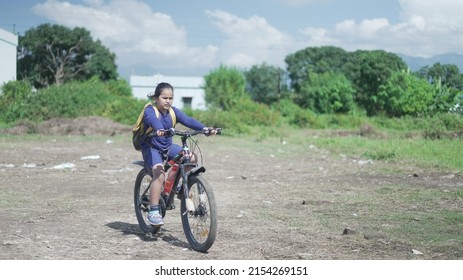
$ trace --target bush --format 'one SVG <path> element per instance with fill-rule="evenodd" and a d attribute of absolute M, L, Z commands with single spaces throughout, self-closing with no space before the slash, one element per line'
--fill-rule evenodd
<path fill-rule="evenodd" d="M 424 130 L 424 137 L 430 139 L 437 139 L 448 138 L 449 133 L 448 132 L 452 131 L 463 132 L 463 118 L 461 115 L 445 113 L 446 114 L 439 114 L 430 118 L 428 122 L 427 121 L 427 126 Z"/>
<path fill-rule="evenodd" d="M 133 125 L 135 124 L 140 113 L 147 101 L 138 100 L 134 98 L 130 97 L 119 97 L 121 98 L 116 98 L 110 102 L 106 104 L 103 111 L 101 115 L 110 119 L 116 122 L 128 125 Z"/>
<path fill-rule="evenodd" d="M 235 106 L 230 112 L 235 113 L 239 116 L 240 122 L 245 124 L 253 126 L 277 126 L 280 122 L 280 115 L 273 111 L 266 105 L 261 104 L 253 102 L 250 98 L 243 98 L 239 104 L 239 106 Z"/>
<path fill-rule="evenodd" d="M 0 104 L 3 109 L 0 118 L 1 122 L 10 123 L 17 122 L 21 120 L 29 120 L 38 122 L 54 118 L 74 118 L 84 116 L 104 116 L 121 123 L 126 124 L 134 124 L 145 102 L 136 99 L 132 96 L 130 86 L 124 81 L 117 81 L 103 82 L 96 78 L 82 82 L 69 82 L 61 86 L 53 85 L 45 89 L 33 92 L 30 86 L 25 82 L 10 82 L 3 87 L 3 93 L 0 97 Z"/>
<path fill-rule="evenodd" d="M 24 81 L 11 81 L 3 85 L 2 90 L 0 96 L 0 107 L 2 110 L 0 116 L 0 120 L 5 123 L 10 123 L 20 119 L 24 119 L 26 116 L 28 104 L 30 102 L 32 91 L 32 89 L 29 83 Z"/>
<path fill-rule="evenodd" d="M 301 109 L 296 111 L 293 118 L 289 120 L 289 124 L 297 126 L 303 128 L 321 128 L 321 127 L 317 119 L 317 115 L 311 111 L 309 110 L 305 110 L 301 108 Z"/>

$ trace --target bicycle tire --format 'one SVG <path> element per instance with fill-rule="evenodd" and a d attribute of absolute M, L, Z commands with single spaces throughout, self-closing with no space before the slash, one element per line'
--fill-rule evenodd
<path fill-rule="evenodd" d="M 212 189 L 204 178 L 200 175 L 191 175 L 188 179 L 189 196 L 193 202 L 195 211 L 189 212 L 187 210 L 187 203 L 184 196 L 181 200 L 181 217 L 183 229 L 187 240 L 190 245 L 195 251 L 202 252 L 207 252 L 214 243 L 216 236 L 218 219 L 217 218 L 217 210 L 215 197 Z M 200 193 L 206 194 L 200 198 Z"/>
<path fill-rule="evenodd" d="M 147 214 L 149 211 L 149 186 L 153 177 L 143 168 L 138 174 L 135 182 L 134 191 L 134 204 L 135 212 L 138 223 L 140 227 L 144 233 L 149 233 L 154 234 L 159 231 L 160 227 L 156 227 L 151 225 L 147 219 Z"/>

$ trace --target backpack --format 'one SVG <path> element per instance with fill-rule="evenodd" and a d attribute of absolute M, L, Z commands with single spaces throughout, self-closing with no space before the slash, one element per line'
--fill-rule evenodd
<path fill-rule="evenodd" d="M 150 102 L 146 104 L 145 105 L 138 118 L 137 121 L 133 127 L 132 132 L 133 133 L 132 138 L 133 145 L 135 149 L 135 150 L 140 151 L 141 149 L 141 144 L 145 139 L 147 134 L 149 134 L 153 129 L 152 127 L 148 127 L 145 132 L 143 121 L 144 113 L 145 109 L 149 106 L 152 106 L 155 112 L 157 118 L 159 119 L 160 115 L 160 113 L 156 106 L 153 106 Z M 173 127 L 176 125 L 176 116 L 174 111 L 172 107 L 169 109 L 169 113 L 172 119 Z"/>

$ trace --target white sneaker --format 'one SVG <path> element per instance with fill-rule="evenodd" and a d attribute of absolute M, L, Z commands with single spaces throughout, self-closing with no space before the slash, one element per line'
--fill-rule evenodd
<path fill-rule="evenodd" d="M 159 212 L 155 211 L 151 211 L 148 213 L 148 217 L 147 217 L 151 225 L 156 226 L 160 226 L 164 225 L 163 219 Z"/>

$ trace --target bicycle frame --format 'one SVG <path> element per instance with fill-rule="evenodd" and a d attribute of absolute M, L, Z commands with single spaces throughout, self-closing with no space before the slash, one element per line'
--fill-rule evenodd
<path fill-rule="evenodd" d="M 180 200 L 180 205 L 182 225 L 186 238 L 193 249 L 200 252 L 206 252 L 214 243 L 217 231 L 217 221 L 218 217 L 217 212 L 216 202 L 213 190 L 206 180 L 199 174 L 207 171 L 202 164 L 202 158 L 201 151 L 196 141 L 190 138 L 195 135 L 202 134 L 209 135 L 210 130 L 176 132 L 174 129 L 165 132 L 164 136 L 171 136 L 176 135 L 181 136 L 182 146 L 182 151 L 171 159 L 164 158 L 163 166 L 165 171 L 168 171 L 174 164 L 178 164 L 179 168 L 173 181 L 173 185 L 169 195 L 161 193 L 161 198 L 159 199 L 160 213 L 163 217 L 166 215 L 167 210 L 175 209 L 174 200 L 176 194 Z M 143 167 L 139 172 L 136 179 L 134 189 L 134 200 L 136 217 L 141 228 L 145 233 L 152 234 L 158 232 L 160 226 L 151 226 L 144 215 L 148 213 L 150 205 L 149 197 L 152 178 L 152 171 L 146 169 L 144 161 L 135 161 L 133 163 Z M 188 144 L 189 142 L 193 150 L 199 149 L 198 160 L 192 163 L 190 157 L 192 153 Z M 221 134 L 220 129 L 216 129 L 216 134 Z"/>
<path fill-rule="evenodd" d="M 182 147 L 182 151 L 173 158 L 169 160 L 165 158 L 164 169 L 166 173 L 171 168 L 173 164 L 179 164 L 179 170 L 176 175 L 173 185 L 173 188 L 170 193 L 168 197 L 163 197 L 165 204 L 165 210 L 171 210 L 175 208 L 174 203 L 173 205 L 175 194 L 182 195 L 185 197 L 189 197 L 188 182 L 188 177 L 191 175 L 195 175 L 200 173 L 204 173 L 206 170 L 204 166 L 200 166 L 196 163 L 191 163 L 189 157 L 185 156 L 185 152 L 189 152 L 190 151 L 189 147 L 187 143 L 187 139 L 193 135 L 188 133 L 181 136 Z M 132 162 L 146 169 L 144 162 L 145 161 L 140 160 Z M 181 180 L 182 184 L 179 189 L 178 186 Z M 190 169 L 187 173 L 186 169 L 188 166 Z M 151 170 L 147 170 L 149 174 L 152 174 Z"/>

